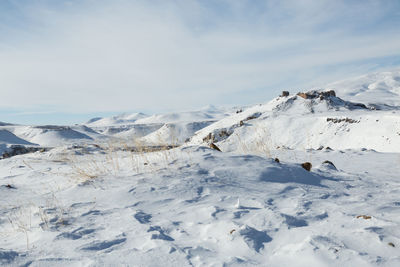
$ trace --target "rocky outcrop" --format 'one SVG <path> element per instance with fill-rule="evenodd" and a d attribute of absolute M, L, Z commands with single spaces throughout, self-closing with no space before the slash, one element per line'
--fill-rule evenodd
<path fill-rule="evenodd" d="M 38 152 L 36 151 L 44 152 L 48 150 L 47 148 L 37 147 L 27 147 L 20 145 L 12 145 L 7 151 L 2 154 L 1 159 L 4 159 L 19 155 L 23 155 L 24 154 Z"/>
<path fill-rule="evenodd" d="M 336 97 L 336 94 L 334 90 L 330 90 L 328 91 L 310 91 L 305 93 L 301 92 L 297 93 L 297 95 L 305 99 L 314 99 L 319 98 L 322 100 L 326 98 L 327 97 Z"/>
<path fill-rule="evenodd" d="M 288 92 L 290 91 L 282 91 L 282 95 L 281 93 L 280 97 L 288 97 L 290 93 Z"/>
<path fill-rule="evenodd" d="M 211 146 L 209 147 L 213 149 L 221 152 L 220 148 L 213 143 L 212 143 L 208 146 Z"/>
<path fill-rule="evenodd" d="M 223 140 L 227 138 L 233 133 L 233 129 L 219 129 L 219 130 L 212 133 L 210 133 L 205 137 L 203 138 L 203 142 L 210 143 L 218 142 Z"/>
<path fill-rule="evenodd" d="M 335 118 L 327 118 L 327 122 L 339 123 L 343 122 L 350 123 L 357 123 L 361 122 L 359 120 L 355 120 L 348 118 L 339 118 L 341 119 Z"/>

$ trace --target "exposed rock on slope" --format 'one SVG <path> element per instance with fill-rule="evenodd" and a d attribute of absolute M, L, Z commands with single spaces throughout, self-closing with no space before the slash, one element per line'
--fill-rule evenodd
<path fill-rule="evenodd" d="M 278 97 L 265 104 L 257 105 L 223 119 L 199 131 L 192 138 L 189 144 L 199 144 L 217 142 L 219 147 L 224 151 L 229 151 L 267 153 L 271 150 L 283 147 L 302 150 L 311 148 L 316 149 L 320 147 L 330 147 L 334 149 L 365 148 L 374 149 L 378 151 L 387 151 L 396 152 L 400 151 L 400 141 L 396 133 L 400 131 L 399 111 L 391 109 L 378 111 L 361 103 L 351 102 L 338 97 L 334 91 L 318 91 L 314 90 L 289 97 Z"/>

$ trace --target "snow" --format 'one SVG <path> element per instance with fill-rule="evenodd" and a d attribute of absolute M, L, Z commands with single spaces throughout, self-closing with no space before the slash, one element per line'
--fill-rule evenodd
<path fill-rule="evenodd" d="M 302 150 L 311 148 L 316 149 L 320 147 L 329 147 L 333 149 L 350 149 L 365 148 L 385 152 L 398 152 L 400 147 L 400 131 L 399 110 L 372 110 L 360 107 L 351 102 L 345 101 L 337 97 L 331 97 L 323 99 L 305 99 L 295 95 L 287 97 L 278 97 L 265 104 L 258 105 L 245 110 L 241 113 L 232 115 L 198 131 L 192 138 L 191 144 L 205 144 L 210 132 L 214 137 L 214 141 L 218 141 L 219 147 L 226 152 L 235 152 L 246 153 L 259 150 L 264 152 L 279 147 L 286 147 L 291 149 Z"/>
<path fill-rule="evenodd" d="M 9 131 L 0 129 L 0 143 L 11 144 L 19 144 L 28 145 L 32 145 L 32 144 L 18 137 Z"/>
<path fill-rule="evenodd" d="M 153 144 L 165 144 L 172 145 L 181 144 L 185 142 L 189 138 L 194 135 L 194 133 L 203 128 L 214 122 L 212 121 L 202 121 L 198 122 L 194 121 L 195 122 L 191 122 L 169 123 L 165 124 L 159 129 L 139 139 L 142 143 L 150 145 Z"/>
<path fill-rule="evenodd" d="M 68 143 L 72 143 L 81 141 L 92 140 L 92 138 L 84 133 L 73 130 L 71 127 L 59 126 L 27 126 L 23 127 L 14 127 L 14 134 L 30 142 L 38 144 L 42 146 L 57 146 Z"/>
<path fill-rule="evenodd" d="M 223 109 L 219 109 L 211 105 L 196 111 L 178 112 L 163 114 L 159 114 L 150 116 L 136 121 L 136 123 L 140 124 L 159 123 L 187 122 L 213 121 L 219 120 L 228 115 L 233 111 Z"/>
<path fill-rule="evenodd" d="M 269 266 L 400 266 L 400 200 L 400 116 L 396 97 L 392 95 L 391 102 L 379 102 L 369 93 L 364 95 L 365 99 L 351 98 L 350 88 L 358 93 L 357 87 L 335 88 L 336 95 L 320 96 L 326 89 L 308 94 L 319 96 L 306 99 L 295 95 L 277 98 L 265 103 L 243 108 L 242 112 L 209 107 L 195 111 L 154 115 L 143 118 L 128 114 L 94 120 L 84 125 L 64 126 L 33 126 L 5 125 L 0 127 L 0 150 L 8 149 L 13 144 L 35 143 L 52 149 L 0 159 L 0 264 L 14 266 Z M 396 77 L 392 72 L 357 78 L 363 83 L 373 83 L 372 77 Z M 396 83 L 389 83 L 379 91 L 384 95 L 396 91 Z M 310 162 L 311 170 L 307 171 L 300 164 Z M 222 152 L 209 148 L 212 141 Z M 170 149 L 170 144 L 181 145 Z M 379 110 L 370 105 L 379 104 Z"/>
<path fill-rule="evenodd" d="M 114 116 L 107 118 L 94 118 L 88 121 L 86 125 L 90 127 L 108 126 L 122 124 L 128 124 L 133 123 L 138 120 L 147 117 L 147 115 L 142 113 L 136 113 L 128 114 L 130 113 L 125 113 L 120 115 Z"/>
<path fill-rule="evenodd" d="M 325 88 L 335 90 L 339 95 L 347 100 L 369 104 L 376 104 L 400 107 L 400 69 L 391 71 L 374 73 L 329 84 Z"/>
<path fill-rule="evenodd" d="M 12 184 L 16 189 L 1 188 L 3 218 L 11 218 L 13 225 L 4 220 L 0 225 L 4 236 L 0 244 L 6 255 L 16 255 L 11 262 L 18 264 L 32 262 L 33 266 L 49 266 L 53 264 L 128 265 L 158 266 L 161 258 L 165 266 L 216 265 L 225 264 L 269 265 L 276 266 L 286 264 L 294 266 L 355 264 L 395 266 L 400 263 L 400 253 L 387 243 L 400 244 L 398 204 L 399 181 L 396 175 L 399 171 L 398 154 L 356 150 L 345 151 L 345 156 L 339 151 L 288 152 L 273 151 L 281 159 L 280 163 L 264 157 L 223 153 L 204 147 L 193 146 L 132 157 L 124 152 L 114 156 L 120 166 L 117 172 L 104 154 L 73 156 L 72 149 L 64 148 L 58 152 L 15 157 L 0 162 L 4 174 L 3 183 Z M 85 170 L 94 176 L 96 170 L 90 168 L 92 157 L 110 171 L 99 171 L 96 177 L 87 181 L 77 170 Z M 310 157 L 315 166 L 312 172 L 305 171 L 298 163 Z M 335 163 L 338 171 L 318 166 L 325 158 Z M 60 151 L 72 154 L 62 160 L 58 157 Z M 356 218 L 363 214 L 372 215 L 371 219 Z M 7 171 L 10 161 L 17 168 Z M 3 256 L 3 262 L 10 260 L 11 256 Z M 11 203 L 19 203 L 17 208 Z"/>

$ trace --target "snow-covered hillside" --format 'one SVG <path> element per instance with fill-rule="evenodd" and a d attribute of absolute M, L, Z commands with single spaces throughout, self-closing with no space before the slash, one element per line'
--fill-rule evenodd
<path fill-rule="evenodd" d="M 275 149 L 294 149 L 298 150 L 313 149 L 320 149 L 328 147 L 332 149 L 355 149 L 364 148 L 387 152 L 400 152 L 400 110 L 392 108 L 377 110 L 372 106 L 368 106 L 361 103 L 350 102 L 342 99 L 332 91 L 319 90 L 301 94 L 281 97 L 276 98 L 265 104 L 257 105 L 247 109 L 242 112 L 223 119 L 199 131 L 192 137 L 191 144 L 203 144 L 214 142 L 224 151 L 233 151 L 248 153 L 254 151 L 264 152 Z"/>
<path fill-rule="evenodd" d="M 157 114 L 148 116 L 141 113 L 125 114 L 102 119 L 96 118 L 89 121 L 86 126 L 91 128 L 102 134 L 122 139 L 129 143 L 140 143 L 150 145 L 158 145 L 181 144 L 191 137 L 197 131 L 233 113 L 235 109 L 228 109 L 220 108 L 210 105 L 199 110 L 193 111 L 176 112 L 163 114 Z"/>
<path fill-rule="evenodd" d="M 15 125 L 0 122 L 0 143 L 2 144 L 0 152 L 4 152 L 7 145 L 17 144 L 32 145 L 39 145 L 45 147 L 53 147 L 63 145 L 72 144 L 93 143 L 100 142 L 100 143 L 118 140 L 125 143 L 133 145 L 139 144 L 154 145 L 174 145 L 183 143 L 197 131 L 233 113 L 233 109 L 217 108 L 211 105 L 199 110 L 161 114 L 149 116 L 142 113 L 136 113 L 130 114 L 126 113 L 106 118 L 94 118 L 82 125 L 66 126 L 56 126 L 52 125 L 36 126 Z"/>
<path fill-rule="evenodd" d="M 126 113 L 127 114 L 123 114 L 110 117 L 106 118 L 94 118 L 90 120 L 85 124 L 90 127 L 108 126 L 124 124 L 129 124 L 133 123 L 138 120 L 146 117 L 148 116 L 142 113 L 134 113 L 130 114 Z"/>
<path fill-rule="evenodd" d="M 337 151 L 287 152 L 277 151 L 280 163 L 264 157 L 223 153 L 204 147 L 186 147 L 173 150 L 144 154 L 114 153 L 112 159 L 101 153 L 77 155 L 72 148 L 17 157 L 0 161 L 2 179 L 1 220 L 0 260 L 2 264 L 42 266 L 118 265 L 139 266 L 261 266 L 372 266 L 376 265 L 395 266 L 400 265 L 400 235 L 398 231 L 400 224 L 398 195 L 400 186 L 399 173 L 399 154 L 387 154 L 370 151 L 349 150 L 344 153 Z M 303 169 L 299 163 L 309 159 L 315 165 L 310 173 Z M 323 161 L 332 161 L 335 166 Z"/>
<path fill-rule="evenodd" d="M 342 97 L 349 100 L 369 104 L 376 104 L 384 106 L 393 106 L 398 108 L 400 105 L 400 69 L 392 71 L 375 73 L 365 75 L 358 77 L 332 83 L 326 86 L 326 88 L 334 90 Z"/>
<path fill-rule="evenodd" d="M 148 116 L 140 113 L 119 115 L 108 118 L 95 118 L 85 124 L 70 126 L 30 126 L 0 123 L 0 265 L 5 266 L 387 266 L 400 266 L 400 177 L 400 99 L 398 91 L 398 71 L 367 75 L 350 81 L 336 83 L 318 90 L 286 93 L 266 103 L 235 109 L 220 109 L 212 106 L 196 111 L 161 114 Z"/>

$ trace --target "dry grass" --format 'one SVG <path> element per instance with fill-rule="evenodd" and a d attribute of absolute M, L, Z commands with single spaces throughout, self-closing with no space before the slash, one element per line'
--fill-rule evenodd
<path fill-rule="evenodd" d="M 23 233 L 25 237 L 27 250 L 29 250 L 30 246 L 29 232 L 31 231 L 32 227 L 32 205 L 26 205 L 28 206 L 16 207 L 12 207 L 7 215 L 7 219 L 10 224 L 12 231 L 11 229 L 10 233 L 15 232 Z"/>
<path fill-rule="evenodd" d="M 81 182 L 85 182 L 90 181 L 99 177 L 112 176 L 116 177 L 120 175 L 129 173 L 154 172 L 160 169 L 168 167 L 170 163 L 178 158 L 177 150 L 170 149 L 177 145 L 178 138 L 171 137 L 171 142 L 166 143 L 162 143 L 161 137 L 159 142 L 150 146 L 141 139 L 128 140 L 120 139 L 114 139 L 103 144 L 97 144 L 96 147 L 99 147 L 99 153 L 86 153 L 76 155 L 75 151 L 72 150 L 64 154 L 64 159 L 71 168 L 70 176 Z"/>

